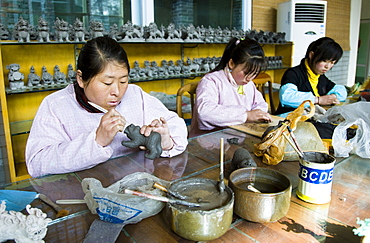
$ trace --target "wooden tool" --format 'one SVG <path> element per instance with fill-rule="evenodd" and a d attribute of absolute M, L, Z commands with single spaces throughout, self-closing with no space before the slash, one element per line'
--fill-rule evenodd
<path fill-rule="evenodd" d="M 154 187 L 163 191 L 174 197 L 184 200 L 186 197 L 177 193 L 171 191 L 167 189 L 167 188 L 160 184 L 156 182 L 153 184 L 153 188 Z"/>
<path fill-rule="evenodd" d="M 65 209 L 64 209 L 56 204 L 45 195 L 43 194 L 39 194 L 38 198 L 47 204 L 51 207 L 57 212 L 56 216 L 57 218 L 67 216 L 69 213 L 69 211 Z"/>
<path fill-rule="evenodd" d="M 225 190 L 224 173 L 224 140 L 222 137 L 220 140 L 220 176 L 219 189 L 221 193 Z"/>

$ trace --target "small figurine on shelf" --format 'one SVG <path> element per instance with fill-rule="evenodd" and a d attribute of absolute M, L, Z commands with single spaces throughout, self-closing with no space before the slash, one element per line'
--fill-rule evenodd
<path fill-rule="evenodd" d="M 62 19 L 61 21 L 57 16 L 56 21 L 54 21 L 55 35 L 55 40 L 62 42 L 68 42 L 70 41 L 69 36 L 69 23 Z"/>
<path fill-rule="evenodd" d="M 68 65 L 67 78 L 67 82 L 70 83 L 74 83 L 76 80 L 76 71 L 73 70 L 73 68 L 72 64 L 70 64 Z"/>
<path fill-rule="evenodd" d="M 19 71 L 20 69 L 20 65 L 18 64 L 10 64 L 5 67 L 9 70 L 8 79 L 9 83 L 9 87 L 11 90 L 15 90 L 24 88 L 24 83 L 23 78 L 24 80 L 24 74 Z"/>
<path fill-rule="evenodd" d="M 115 40 L 118 41 L 119 41 L 123 38 L 122 37 L 119 33 L 117 24 L 115 23 L 111 26 L 110 27 L 109 37 L 110 37 Z"/>
<path fill-rule="evenodd" d="M 37 28 L 38 34 L 38 41 L 41 42 L 50 42 L 50 40 L 49 25 L 47 21 L 45 21 L 40 15 L 38 22 L 38 30 Z"/>
<path fill-rule="evenodd" d="M 35 70 L 34 66 L 31 66 L 30 69 L 30 73 L 28 74 L 28 78 L 27 85 L 28 87 L 37 86 L 41 86 L 40 81 L 41 81 L 40 79 L 40 75 L 39 77 L 36 73 L 35 75 Z"/>
<path fill-rule="evenodd" d="M 159 69 L 158 65 L 156 61 L 152 61 L 151 64 L 152 76 L 154 77 L 158 77 L 158 69 Z"/>
<path fill-rule="evenodd" d="M 215 42 L 215 31 L 210 25 L 207 29 L 206 27 L 205 36 L 205 37 L 204 41 L 208 43 L 212 43 Z M 221 31 L 222 33 L 222 30 Z"/>
<path fill-rule="evenodd" d="M 104 28 L 102 23 L 98 21 L 94 20 L 91 20 L 90 23 L 90 35 L 91 39 L 95 39 L 93 38 L 104 36 L 105 29 Z"/>
<path fill-rule="evenodd" d="M 77 17 L 74 22 L 73 29 L 73 34 L 75 43 L 76 42 L 80 42 L 85 41 L 85 37 L 86 31 L 84 25 L 84 23 Z"/>
<path fill-rule="evenodd" d="M 193 59 L 193 60 L 188 57 L 186 62 L 187 64 L 187 66 L 189 70 L 189 72 L 194 73 L 198 73 L 199 69 L 199 65 L 196 60 L 197 59 Z"/>
<path fill-rule="evenodd" d="M 163 77 L 164 75 L 165 77 L 168 76 L 168 67 L 167 60 L 162 60 L 161 63 L 161 65 L 158 70 L 158 75 Z"/>
<path fill-rule="evenodd" d="M 147 60 L 144 61 L 144 66 L 143 70 L 144 70 L 146 76 L 149 77 L 153 77 L 152 70 L 150 64 L 151 63 Z"/>
<path fill-rule="evenodd" d="M 187 30 L 187 36 L 185 40 L 185 42 L 199 42 L 201 41 L 200 36 L 193 24 L 188 24 L 190 25 L 186 28 Z"/>
<path fill-rule="evenodd" d="M 66 76 L 64 73 L 60 72 L 60 69 L 58 65 L 55 65 L 54 68 L 54 83 L 57 84 L 65 84 L 67 83 Z"/>
<path fill-rule="evenodd" d="M 182 35 L 182 34 L 181 30 L 177 30 L 174 23 L 170 23 L 167 28 L 167 33 L 168 33 L 167 37 L 167 41 L 178 42 L 183 42 Z"/>
<path fill-rule="evenodd" d="M 223 36 L 224 38 L 223 34 L 224 36 L 223 30 L 219 25 L 218 28 L 212 29 L 214 28 L 209 27 L 209 30 L 213 29 L 212 33 L 211 30 L 210 33 L 213 34 L 213 42 L 218 43 L 222 43 L 223 41 Z"/>
<path fill-rule="evenodd" d="M 18 21 L 16 25 L 14 27 L 13 35 L 18 41 L 19 42 L 30 42 L 30 27 L 28 21 L 24 20 L 22 16 L 20 16 Z"/>
<path fill-rule="evenodd" d="M 44 66 L 43 65 L 42 69 L 41 84 L 45 86 L 52 86 L 54 84 L 53 80 L 53 76 L 49 73 L 47 71 L 46 67 Z"/>
<path fill-rule="evenodd" d="M 162 26 L 161 30 L 159 30 L 156 24 L 152 22 L 152 23 L 149 24 L 148 29 L 148 34 L 147 41 L 163 41 L 164 39 L 164 27 Z"/>
<path fill-rule="evenodd" d="M 223 31 L 223 37 L 222 42 L 224 43 L 228 43 L 230 40 L 232 36 L 231 34 L 233 33 L 226 27 Z"/>
<path fill-rule="evenodd" d="M 0 39 L 3 40 L 8 40 L 9 38 L 9 32 L 1 22 L 0 25 Z"/>
<path fill-rule="evenodd" d="M 127 23 L 122 26 L 121 25 L 120 31 L 122 36 L 124 36 L 123 41 L 139 42 L 144 41 L 145 41 L 144 37 L 144 33 L 142 25 L 141 27 L 137 25 L 133 25 L 131 21 L 127 21 Z"/>

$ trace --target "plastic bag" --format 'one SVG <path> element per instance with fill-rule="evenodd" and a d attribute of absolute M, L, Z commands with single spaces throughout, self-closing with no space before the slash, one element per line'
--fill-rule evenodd
<path fill-rule="evenodd" d="M 165 205 L 165 203 L 158 201 L 133 195 L 125 194 L 123 193 L 124 189 L 128 189 L 135 190 L 152 194 L 164 196 L 164 192 L 153 187 L 154 182 L 157 182 L 167 187 L 169 183 L 145 172 L 137 172 L 126 176 L 119 181 L 106 188 L 104 188 L 99 180 L 92 178 L 86 178 L 82 180 L 82 188 L 85 194 L 84 199 L 88 207 L 93 214 L 98 214 L 101 220 L 113 223 L 135 224 L 145 218 L 152 216 L 160 212 Z"/>
<path fill-rule="evenodd" d="M 332 143 L 334 150 L 334 155 L 337 157 L 348 157 L 350 153 L 355 154 L 361 157 L 366 158 L 370 158 L 370 130 L 369 132 L 370 124 L 370 102 L 357 102 L 355 103 L 341 106 L 337 106 L 329 109 L 324 116 L 319 119 L 323 122 L 328 122 L 339 123 L 337 127 L 334 130 L 332 139 Z M 356 134 L 352 139 L 347 140 L 347 129 L 353 126 L 357 126 Z"/>
<path fill-rule="evenodd" d="M 370 158 L 370 126 L 362 119 L 360 118 L 352 122 L 343 122 L 338 125 L 334 130 L 333 134 L 332 143 L 334 150 L 334 155 L 337 157 L 348 157 L 350 153 L 355 154 L 363 158 Z M 356 135 L 352 138 L 347 141 L 347 129 L 353 125 L 357 125 Z"/>

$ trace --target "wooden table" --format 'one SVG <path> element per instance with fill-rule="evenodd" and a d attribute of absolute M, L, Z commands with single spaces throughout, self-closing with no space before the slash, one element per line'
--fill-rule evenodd
<path fill-rule="evenodd" d="M 356 223 L 357 216 L 361 219 L 370 218 L 370 160 L 360 158 L 356 156 L 351 156 L 347 158 L 337 158 L 335 167 L 331 199 L 330 203 L 319 205 L 307 203 L 297 198 L 296 193 L 298 181 L 299 162 L 283 162 L 274 166 L 265 165 L 257 157 L 255 159 L 259 167 L 264 167 L 279 171 L 289 177 L 293 185 L 290 208 L 287 215 L 276 222 L 262 223 L 249 222 L 234 215 L 232 224 L 227 232 L 219 238 L 210 242 L 259 242 L 263 243 L 294 242 L 360 242 L 361 238 L 353 234 L 352 229 L 359 227 Z M 101 181 L 103 186 L 107 187 L 129 174 L 138 171 L 147 172 L 167 181 L 174 181 L 196 177 L 218 180 L 219 174 L 219 146 L 220 138 L 224 138 L 225 142 L 231 138 L 237 138 L 238 144 L 225 143 L 225 179 L 231 172 L 231 159 L 236 149 L 243 147 L 252 152 L 254 143 L 259 142 L 259 138 L 229 128 L 216 132 L 190 139 L 186 152 L 174 158 L 160 158 L 153 161 L 144 159 L 144 153 L 140 152 L 110 160 L 91 169 L 74 173 L 48 176 L 26 180 L 9 185 L 3 185 L 1 188 L 34 191 L 45 194 L 54 201 L 61 199 L 83 199 L 84 194 L 81 188 L 81 179 L 94 177 Z M 99 217 L 91 213 L 85 204 L 77 205 L 62 205 L 71 212 L 68 216 L 56 219 L 55 213 L 49 206 L 36 198 L 31 205 L 40 209 L 48 215 L 53 221 L 49 224 L 47 234 L 44 240 L 48 242 L 82 242 L 86 235 L 92 222 Z M 176 235 L 169 227 L 162 212 L 138 223 L 125 226 L 119 236 L 116 242 L 191 242 Z"/>

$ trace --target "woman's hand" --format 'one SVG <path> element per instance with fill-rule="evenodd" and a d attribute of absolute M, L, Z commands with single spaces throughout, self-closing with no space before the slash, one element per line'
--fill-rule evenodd
<path fill-rule="evenodd" d="M 104 147 L 109 145 L 113 140 L 115 136 L 118 132 L 122 132 L 125 126 L 126 122 L 125 118 L 118 112 L 114 109 L 110 109 L 106 114 L 102 116 L 101 120 L 96 132 L 96 137 L 95 139 L 98 144 Z"/>
<path fill-rule="evenodd" d="M 259 109 L 255 109 L 257 110 L 247 111 L 247 122 L 271 122 L 272 120 L 271 116 L 270 114 Z"/>
<path fill-rule="evenodd" d="M 161 145 L 163 150 L 169 150 L 173 148 L 174 144 L 174 143 L 170 135 L 168 127 L 166 120 L 162 117 L 161 116 L 160 120 L 156 119 L 152 121 L 149 125 L 145 125 L 141 127 L 140 132 L 142 134 L 145 136 L 149 136 L 150 135 L 152 131 L 157 132 L 161 135 Z"/>
<path fill-rule="evenodd" d="M 338 100 L 336 95 L 334 94 L 330 94 L 332 95 L 326 95 L 318 97 L 318 104 L 321 105 L 333 105 L 340 104 L 340 101 Z"/>

